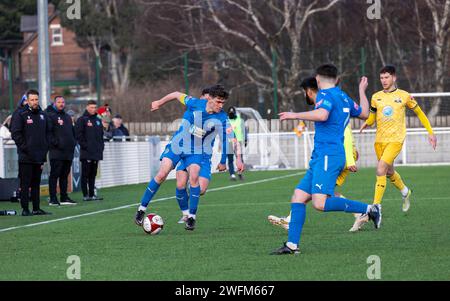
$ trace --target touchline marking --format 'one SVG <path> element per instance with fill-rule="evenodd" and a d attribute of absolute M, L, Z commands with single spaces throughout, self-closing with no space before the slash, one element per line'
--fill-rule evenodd
<path fill-rule="evenodd" d="M 74 219 L 82 217 L 89 216 L 109 212 L 115 211 L 128 208 L 135 206 L 140 205 L 140 203 L 136 204 L 125 205 L 118 207 L 96 211 L 67 217 L 52 220 L 30 224 L 18 226 L 2 229 L 0 229 L 0 233 L 6 232 L 19 229 L 38 226 L 63 221 Z M 282 176 L 276 177 L 245 183 L 210 189 L 207 192 L 211 192 L 224 190 L 239 187 L 267 182 L 278 180 L 282 179 L 301 175 L 306 172 L 301 172 Z M 164 201 L 177 198 L 173 195 L 172 197 L 168 197 L 157 199 L 152 201 L 152 203 Z"/>

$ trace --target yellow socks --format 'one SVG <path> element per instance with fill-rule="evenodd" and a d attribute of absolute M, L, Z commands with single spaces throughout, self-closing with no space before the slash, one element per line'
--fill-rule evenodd
<path fill-rule="evenodd" d="M 381 204 L 382 199 L 386 188 L 386 183 L 387 181 L 386 176 L 377 176 L 374 199 L 374 204 Z"/>
<path fill-rule="evenodd" d="M 401 192 L 403 196 L 406 196 L 408 192 L 408 189 L 404 183 L 400 175 L 395 171 L 394 175 L 393 175 L 390 177 L 389 177 L 392 184 Z"/>

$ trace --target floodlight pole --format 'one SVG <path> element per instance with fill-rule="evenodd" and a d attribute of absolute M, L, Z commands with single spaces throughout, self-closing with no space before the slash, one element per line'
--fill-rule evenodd
<path fill-rule="evenodd" d="M 47 107 L 51 92 L 50 69 L 49 41 L 48 22 L 48 0 L 37 0 L 38 22 L 38 77 L 41 107 L 44 109 Z"/>

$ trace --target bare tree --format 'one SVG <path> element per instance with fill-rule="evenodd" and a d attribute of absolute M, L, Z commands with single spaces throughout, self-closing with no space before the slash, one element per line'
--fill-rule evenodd
<path fill-rule="evenodd" d="M 293 100 L 295 96 L 301 93 L 297 83 L 302 70 L 301 54 L 302 50 L 302 35 L 308 20 L 314 15 L 328 10 L 340 0 L 327 1 L 323 2 L 318 0 L 311 1 L 293 0 L 274 1 L 228 0 L 223 1 L 223 6 L 218 7 L 217 3 L 211 0 L 206 0 L 213 23 L 223 32 L 227 35 L 220 43 L 215 43 L 216 47 L 226 55 L 239 66 L 249 80 L 267 91 L 273 89 L 274 84 L 271 72 L 274 54 L 278 55 L 278 78 L 281 83 L 278 88 L 278 92 L 283 99 L 282 107 L 288 109 L 293 107 Z M 232 44 L 223 41 L 228 39 L 239 41 L 240 48 L 249 50 L 242 56 Z"/>
<path fill-rule="evenodd" d="M 426 0 L 426 3 L 431 12 L 433 21 L 434 43 L 433 47 L 434 51 L 434 63 L 435 69 L 434 74 L 434 78 L 436 82 L 436 92 L 444 92 L 444 82 L 445 68 L 448 57 L 448 42 L 450 31 L 450 0 L 441 0 Z M 438 114 L 442 99 L 438 98 L 428 114 L 430 118 L 434 117 Z"/>

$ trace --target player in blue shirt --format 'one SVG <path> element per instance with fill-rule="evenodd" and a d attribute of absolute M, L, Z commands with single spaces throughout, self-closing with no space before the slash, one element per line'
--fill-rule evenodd
<path fill-rule="evenodd" d="M 368 85 L 366 76 L 361 79 L 359 88 L 361 108 L 344 92 L 337 86 L 338 70 L 334 65 L 326 64 L 316 69 L 316 79 L 320 90 L 317 96 L 315 110 L 307 112 L 295 113 L 285 112 L 280 114 L 280 120 L 297 119 L 315 121 L 314 148 L 307 172 L 296 188 L 291 200 L 291 220 L 289 225 L 288 240 L 283 246 L 270 253 L 274 255 L 293 254 L 298 254 L 300 239 L 306 213 L 306 204 L 311 200 L 315 209 L 325 212 L 342 211 L 349 213 L 367 213 L 377 229 L 381 221 L 381 214 L 378 205 L 368 205 L 363 203 L 333 196 L 337 177 L 345 167 L 345 153 L 343 144 L 344 138 L 344 131 L 351 117 L 356 117 L 366 120 L 369 114 L 369 106 L 365 91 Z"/>
<path fill-rule="evenodd" d="M 183 116 L 182 122 L 178 131 L 174 135 L 161 156 L 161 163 L 160 168 L 156 176 L 150 182 L 141 200 L 141 203 L 136 214 L 135 221 L 137 225 L 141 226 L 145 215 L 146 208 L 158 190 L 160 186 L 166 179 L 168 175 L 181 160 L 183 162 L 189 174 L 190 190 L 189 211 L 189 217 L 186 223 L 186 230 L 193 230 L 195 227 L 195 220 L 200 196 L 199 175 L 201 162 L 205 153 L 212 154 L 211 141 L 218 134 L 220 135 L 224 145 L 226 145 L 227 137 L 227 115 L 223 110 L 223 106 L 229 95 L 222 86 L 218 85 L 210 88 L 210 97 L 208 100 L 204 99 L 198 99 L 191 97 L 179 92 L 174 92 L 169 94 L 157 101 L 152 102 L 152 111 L 156 111 L 169 102 L 177 99 L 186 106 L 186 110 Z"/>
<path fill-rule="evenodd" d="M 182 216 L 178 223 L 181 224 L 186 223 L 189 217 L 189 195 L 186 188 L 189 176 L 187 170 L 183 161 L 180 161 L 176 168 L 176 197 L 179 207 L 182 212 Z M 211 180 L 211 159 L 212 155 L 205 153 L 200 166 L 199 180 L 200 190 L 200 195 L 204 195 L 206 192 Z M 238 170 L 243 171 L 244 169 L 244 165 L 242 161 L 240 145 L 232 133 L 228 138 L 232 140 L 235 153 L 238 154 L 237 166 Z M 227 153 L 223 151 L 221 161 L 217 166 L 217 170 L 222 171 L 226 171 L 226 165 L 221 163 L 226 161 Z M 201 99 L 210 99 L 209 88 L 207 88 L 202 91 Z M 211 147 L 213 147 L 215 139 L 211 140 Z"/>

